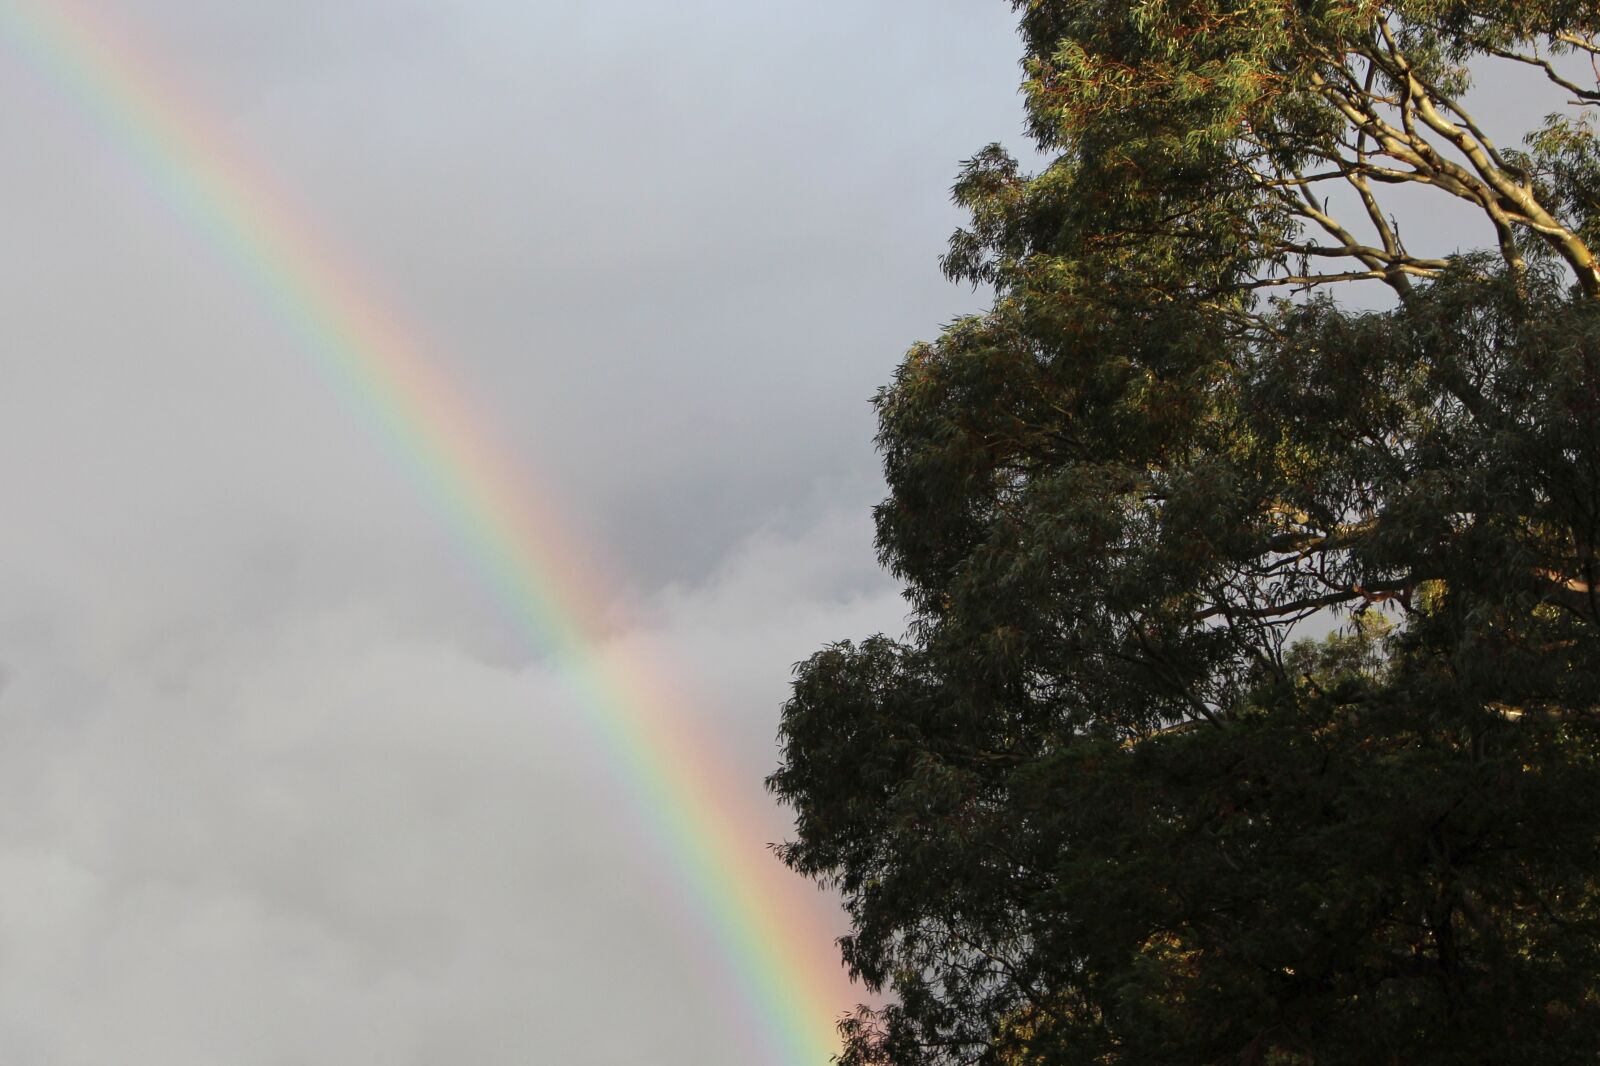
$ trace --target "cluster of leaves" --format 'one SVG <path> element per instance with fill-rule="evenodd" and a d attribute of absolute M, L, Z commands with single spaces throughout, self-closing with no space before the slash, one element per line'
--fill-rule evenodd
<path fill-rule="evenodd" d="M 1580 1062 L 1600 1051 L 1600 742 L 1600 279 L 1590 247 L 1600 224 L 1600 151 L 1581 117 L 1553 115 L 1519 152 L 1497 148 L 1461 103 L 1471 64 L 1493 60 L 1540 73 L 1580 110 L 1600 97 L 1573 80 L 1574 58 L 1598 55 L 1596 8 L 1573 0 L 1029 0 L 1021 8 L 1030 129 L 1051 162 L 1032 176 L 996 147 L 972 160 L 956 189 L 974 221 L 951 242 L 949 273 L 995 286 L 994 308 L 913 349 L 878 402 L 890 495 L 877 512 L 880 550 L 914 607 L 910 636 L 830 646 L 801 665 L 782 724 L 783 762 L 769 784 L 798 814 L 788 864 L 842 890 L 854 924 L 841 946 L 852 972 L 896 1002 L 847 1020 L 845 1064 Z M 1413 255 L 1380 192 L 1404 184 L 1473 208 L 1491 245 L 1479 256 Z M 1386 285 L 1395 305 L 1363 313 L 1333 299 L 1336 282 Z M 1348 625 L 1319 642 L 1295 639 L 1333 611 Z"/>

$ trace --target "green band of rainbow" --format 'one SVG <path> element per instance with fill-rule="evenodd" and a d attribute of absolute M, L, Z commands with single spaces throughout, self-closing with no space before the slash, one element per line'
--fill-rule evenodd
<path fill-rule="evenodd" d="M 527 472 L 516 469 L 393 313 L 375 303 L 304 225 L 270 195 L 260 168 L 244 168 L 191 100 L 167 88 L 120 33 L 112 35 L 72 0 L 0 1 L 0 32 L 51 84 L 70 93 L 136 162 L 168 202 L 259 289 L 350 408 L 380 433 L 453 531 L 529 637 L 564 666 L 580 691 L 590 727 L 614 762 L 617 777 L 673 867 L 678 887 L 692 903 L 724 962 L 716 979 L 729 982 L 742 1000 L 734 1026 L 752 1028 L 771 1062 L 819 1066 L 837 1052 L 832 1022 L 842 1006 L 843 982 L 818 951 L 829 939 L 805 913 L 781 913 L 794 888 L 729 795 L 737 794 L 704 738 L 684 734 L 689 717 L 658 669 L 641 661 L 602 669 L 595 651 L 604 602 L 545 495 L 530 491 Z"/>

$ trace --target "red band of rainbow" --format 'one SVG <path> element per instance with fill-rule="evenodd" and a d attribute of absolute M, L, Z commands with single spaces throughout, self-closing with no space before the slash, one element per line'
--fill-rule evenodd
<path fill-rule="evenodd" d="M 69 92 L 150 178 L 168 202 L 270 302 L 325 378 L 392 449 L 536 646 L 562 664 L 581 692 L 589 727 L 610 754 L 619 783 L 626 788 L 724 962 L 720 976 L 742 1000 L 742 1020 L 775 1063 L 822 1066 L 838 1049 L 833 1027 L 848 987 L 818 949 L 830 943 L 809 906 L 793 908 L 799 885 L 769 854 L 754 823 L 742 817 L 720 760 L 707 754 L 704 738 L 685 735 L 681 698 L 658 670 L 640 661 L 623 670 L 601 668 L 593 647 L 603 631 L 598 612 L 606 601 L 546 495 L 529 489 L 530 479 L 493 443 L 459 392 L 442 375 L 394 313 L 378 304 L 296 216 L 271 195 L 260 168 L 246 168 L 194 101 L 164 85 L 155 66 L 73 0 L 2 0 L 0 34 L 56 88 Z"/>

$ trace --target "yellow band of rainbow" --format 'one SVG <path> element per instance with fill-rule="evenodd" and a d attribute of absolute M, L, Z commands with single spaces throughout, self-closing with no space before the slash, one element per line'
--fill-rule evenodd
<path fill-rule="evenodd" d="M 259 168 L 246 167 L 194 101 L 168 87 L 121 32 L 114 33 L 74 0 L 0 0 L 0 35 L 54 87 L 72 96 L 139 166 L 167 201 L 267 299 L 347 406 L 383 437 L 537 648 L 561 664 L 581 694 L 588 725 L 610 756 L 620 788 L 626 788 L 722 961 L 717 979 L 739 996 L 729 1027 L 754 1032 L 767 1062 L 820 1066 L 837 1052 L 834 1021 L 845 1004 L 837 965 L 828 966 L 817 946 L 828 942 L 809 908 L 784 914 L 797 886 L 769 854 L 754 823 L 739 808 L 725 763 L 708 752 L 708 738 L 689 735 L 690 716 L 659 669 L 642 661 L 602 668 L 594 648 L 603 631 L 599 611 L 607 601 L 547 497 L 492 439 L 396 314 L 378 304 L 300 219 L 273 196 Z"/>

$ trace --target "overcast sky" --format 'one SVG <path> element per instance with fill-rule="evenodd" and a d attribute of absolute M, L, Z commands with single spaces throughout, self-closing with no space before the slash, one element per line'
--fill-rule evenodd
<path fill-rule="evenodd" d="M 552 664 L 511 625 L 403 471 L 302 360 L 272 308 L 163 199 L 103 128 L 9 44 L 0 41 L 0 293 L 0 496 L 0 1061 L 17 1066 L 584 1063 L 744 1066 L 752 1057 L 702 942 Z M 555 2 L 83 0 L 140 42 L 175 87 L 203 102 L 328 242 L 374 279 L 590 543 L 634 628 L 614 638 L 670 657 L 701 702 L 683 732 L 717 731 L 772 841 L 787 823 L 761 792 L 790 665 L 829 640 L 900 628 L 904 608 L 874 564 L 867 511 L 880 493 L 868 401 L 907 346 L 983 300 L 940 279 L 936 259 L 957 219 L 946 194 L 961 157 L 1020 130 L 1012 14 L 1002 0 Z M 825 897 L 804 897 L 837 926 Z"/>
<path fill-rule="evenodd" d="M 729 1019 L 725 971 L 662 872 L 665 864 L 552 662 L 511 623 L 395 461 L 302 359 L 268 302 L 166 202 L 124 148 L 11 45 L 1 40 L 0 368 L 0 1053 L 7 1066 L 576 1063 L 747 1066 L 749 1028 Z M 908 345 L 984 299 L 941 280 L 936 259 L 958 218 L 946 195 L 960 160 L 991 140 L 1021 141 L 1013 15 L 1004 0 L 560 2 L 81 0 L 140 41 L 174 87 L 204 104 L 328 243 L 370 276 L 558 504 L 617 591 L 610 656 L 644 648 L 673 662 L 697 699 L 683 735 L 718 734 L 766 844 L 787 827 L 761 790 L 791 664 L 830 640 L 901 628 L 904 607 L 873 561 L 868 510 L 880 494 L 869 399 Z M 795 923 L 838 923 L 828 898 L 809 893 Z M 1417 223 L 1448 248 L 1464 242 L 1445 213 Z"/>

